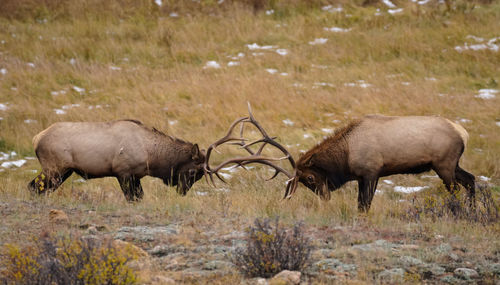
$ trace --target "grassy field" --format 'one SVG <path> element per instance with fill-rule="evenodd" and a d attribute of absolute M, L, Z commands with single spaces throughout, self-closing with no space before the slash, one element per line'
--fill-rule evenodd
<path fill-rule="evenodd" d="M 366 114 L 405 115 L 439 115 L 458 122 L 466 128 L 471 138 L 460 164 L 490 188 L 497 204 L 500 196 L 500 33 L 500 4 L 459 0 L 439 4 L 436 0 L 421 4 L 410 1 L 394 1 L 394 9 L 381 2 L 364 5 L 359 1 L 164 1 L 161 7 L 151 1 L 8 1 L 0 2 L 0 151 L 11 155 L 0 162 L 27 160 L 21 167 L 0 167 L 0 198 L 3 220 L 0 230 L 0 243 L 22 243 L 48 229 L 61 233 L 77 231 L 80 224 L 106 224 L 110 231 L 124 225 L 159 225 L 172 223 L 209 225 L 213 222 L 222 229 L 243 228 L 257 217 L 281 217 L 285 224 L 303 220 L 310 230 L 340 226 L 353 229 L 343 241 L 347 244 L 373 240 L 387 235 L 434 245 L 433 237 L 440 235 L 478 256 L 482 255 L 500 262 L 499 223 L 487 225 L 445 217 L 438 219 L 424 216 L 417 222 L 402 218 L 412 205 L 411 200 L 445 192 L 439 179 L 427 176 L 394 176 L 379 184 L 380 194 L 375 197 L 370 213 L 366 216 L 358 214 L 356 204 L 357 184 L 349 184 L 333 194 L 331 202 L 322 202 L 303 186 L 289 202 L 282 202 L 285 176 L 266 182 L 270 173 L 264 168 L 234 173 L 228 184 L 213 188 L 203 180 L 196 183 L 185 198 L 155 179 L 144 178 L 145 199 L 134 205 L 126 202 L 116 181 L 110 178 L 82 182 L 75 174 L 54 193 L 45 197 L 31 197 L 25 187 L 40 169 L 31 142 L 33 136 L 56 121 L 101 121 L 128 118 L 136 119 L 176 137 L 200 144 L 204 148 L 223 135 L 232 121 L 247 114 L 247 102 L 251 103 L 254 114 L 268 132 L 289 148 L 295 157 L 319 142 L 334 129 Z M 376 259 L 355 259 L 364 264 L 353 282 L 371 283 L 379 270 Z M 50 209 L 61 209 L 69 214 L 72 227 L 51 227 L 47 217 Z M 394 186 L 431 186 L 415 194 L 404 194 L 393 191 Z M 237 153 L 227 147 L 216 157 L 217 161 Z M 421 255 L 433 260 L 432 254 L 422 250 Z"/>

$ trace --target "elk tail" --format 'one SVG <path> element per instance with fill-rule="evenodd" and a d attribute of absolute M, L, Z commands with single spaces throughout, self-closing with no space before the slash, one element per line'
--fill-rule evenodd
<path fill-rule="evenodd" d="M 469 137 L 469 135 L 465 128 L 458 124 L 446 119 L 452 126 L 455 129 L 462 139 L 464 145 L 464 149 L 466 148 Z"/>
<path fill-rule="evenodd" d="M 34 149 L 36 150 L 38 146 L 40 141 L 48 131 L 50 127 L 49 127 L 39 133 L 33 137 L 32 142 Z"/>

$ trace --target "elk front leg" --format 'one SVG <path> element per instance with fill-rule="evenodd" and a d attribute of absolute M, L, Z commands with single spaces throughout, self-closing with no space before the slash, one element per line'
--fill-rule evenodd
<path fill-rule="evenodd" d="M 140 182 L 140 179 L 133 176 L 130 176 L 126 177 L 119 177 L 117 178 L 118 180 L 125 197 L 128 202 L 132 202 L 141 200 L 143 196 L 143 191 L 142 186 Z"/>
<path fill-rule="evenodd" d="M 359 187 L 358 196 L 358 210 L 359 212 L 363 212 L 365 213 L 369 211 L 371 204 L 373 198 L 375 193 L 378 181 L 378 179 L 376 178 L 363 178 L 359 180 L 358 181 L 358 189 Z"/>

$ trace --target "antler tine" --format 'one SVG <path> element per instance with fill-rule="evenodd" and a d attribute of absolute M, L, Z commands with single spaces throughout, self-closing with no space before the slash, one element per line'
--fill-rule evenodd
<path fill-rule="evenodd" d="M 268 180 L 274 179 L 279 173 L 283 173 L 290 179 L 294 179 L 295 176 L 291 175 L 287 170 L 271 162 L 275 161 L 288 160 L 293 168 L 295 169 L 296 165 L 290 153 L 282 145 L 275 141 L 276 137 L 270 137 L 264 129 L 253 116 L 250 104 L 248 103 L 249 116 L 240 118 L 232 123 L 226 135 L 212 144 L 207 148 L 204 166 L 205 176 L 208 176 L 215 186 L 213 175 L 214 173 L 221 181 L 226 182 L 218 173 L 222 168 L 230 164 L 237 164 L 237 167 L 241 167 L 245 168 L 245 165 L 253 163 L 258 163 L 266 165 L 273 168 L 275 172 L 273 176 Z M 234 145 L 239 145 L 250 154 L 249 156 L 232 158 L 225 161 L 212 169 L 209 164 L 210 155 L 215 148 L 220 145 L 229 142 Z M 251 142 L 245 142 L 247 141 L 244 137 L 244 133 L 245 123 L 250 123 L 256 127 L 263 137 Z M 262 153 L 266 145 L 271 145 L 279 149 L 286 156 L 279 158 L 263 156 Z M 241 123 L 240 134 L 239 138 L 233 136 L 234 128 Z M 261 144 L 256 152 L 249 147 L 261 143 Z"/>
<path fill-rule="evenodd" d="M 250 103 L 248 103 L 248 107 L 249 115 L 248 121 L 251 123 L 260 131 L 264 138 L 260 140 L 262 141 L 272 145 L 279 149 L 281 151 L 288 156 L 288 159 L 294 169 L 296 168 L 296 164 L 291 154 L 280 144 L 273 139 L 273 138 L 269 137 L 264 129 L 256 120 L 252 113 Z"/>
<path fill-rule="evenodd" d="M 249 118 L 247 117 L 243 117 L 234 121 L 231 125 L 226 135 L 212 144 L 207 148 L 205 161 L 204 166 L 205 173 L 210 172 L 209 159 L 213 149 L 222 144 L 231 141 L 242 141 L 246 140 L 243 137 L 237 138 L 232 137 L 232 133 L 234 129 L 238 124 L 243 122 Z"/>

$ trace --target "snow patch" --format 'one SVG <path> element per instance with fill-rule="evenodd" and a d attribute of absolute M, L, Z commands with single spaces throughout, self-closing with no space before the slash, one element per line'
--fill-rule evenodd
<path fill-rule="evenodd" d="M 482 181 L 487 182 L 491 180 L 491 178 L 484 176 L 478 176 L 478 178 Z"/>
<path fill-rule="evenodd" d="M 274 10 L 273 9 L 269 9 L 271 10 L 267 10 L 266 13 L 265 11 L 266 15 L 270 15 L 274 14 Z"/>
<path fill-rule="evenodd" d="M 478 91 L 478 95 L 474 96 L 477 98 L 485 99 L 486 100 L 490 99 L 494 99 L 499 91 L 500 90 L 492 89 L 481 89 Z"/>
<path fill-rule="evenodd" d="M 24 165 L 27 161 L 23 159 L 22 159 L 15 161 L 11 161 L 3 162 L 1 165 L 1 167 L 7 168 L 16 167 L 20 167 Z"/>
<path fill-rule="evenodd" d="M 77 86 L 72 86 L 72 89 L 77 92 L 81 94 L 83 94 L 85 91 L 85 89 Z"/>
<path fill-rule="evenodd" d="M 478 51 L 483 50 L 489 50 L 494 52 L 498 52 L 500 48 L 497 42 L 500 38 L 500 37 L 490 39 L 487 43 L 482 43 L 484 39 L 474 36 L 470 35 L 465 38 L 476 40 L 474 41 L 479 42 L 481 43 L 478 44 L 470 44 L 466 43 L 462 46 L 454 46 L 456 47 L 454 49 L 458 52 L 462 52 L 468 50 Z"/>
<path fill-rule="evenodd" d="M 154 3 L 160 7 L 161 7 L 163 3 L 162 4 L 162 0 L 154 0 Z"/>
<path fill-rule="evenodd" d="M 324 11 L 326 11 L 332 13 L 338 13 L 343 11 L 343 8 L 339 6 L 337 7 L 332 6 L 334 5 L 327 5 L 320 8 Z"/>
<path fill-rule="evenodd" d="M 289 119 L 286 119 L 282 121 L 286 126 L 293 126 L 294 124 L 294 122 Z"/>
<path fill-rule="evenodd" d="M 356 81 L 358 82 L 349 83 L 345 83 L 344 86 L 349 87 L 356 87 L 367 88 L 372 86 L 371 84 L 366 82 L 367 81 L 361 80 Z"/>
<path fill-rule="evenodd" d="M 240 64 L 240 62 L 235 61 L 231 61 L 227 63 L 227 66 L 230 67 L 235 66 L 239 66 Z"/>
<path fill-rule="evenodd" d="M 0 74 L 5 75 L 7 74 L 7 69 L 5 68 L 1 68 L 0 70 Z"/>
<path fill-rule="evenodd" d="M 348 32 L 352 29 L 350 28 L 346 28 L 334 27 L 330 27 L 332 28 L 325 27 L 324 30 L 326 31 L 338 33 L 343 33 Z"/>
<path fill-rule="evenodd" d="M 25 122 L 23 123 L 29 124 L 38 122 L 36 120 L 32 119 L 27 119 L 23 121 Z"/>
<path fill-rule="evenodd" d="M 324 44 L 329 40 L 325 38 L 317 38 L 314 40 L 309 42 L 310 45 L 315 45 Z"/>
<path fill-rule="evenodd" d="M 8 108 L 7 104 L 3 103 L 0 103 L 0 111 L 6 111 Z"/>
<path fill-rule="evenodd" d="M 215 61 L 209 61 L 205 64 L 204 69 L 210 68 L 219 69 L 221 67 L 220 64 Z"/>
<path fill-rule="evenodd" d="M 418 192 L 423 190 L 429 188 L 429 186 L 417 186 L 411 187 L 399 186 L 395 186 L 394 189 L 394 191 L 402 193 L 406 193 L 406 194 Z"/>
<path fill-rule="evenodd" d="M 284 56 L 288 54 L 288 51 L 285 49 L 277 49 L 276 52 L 280 55 Z"/>
<path fill-rule="evenodd" d="M 252 43 L 254 44 L 248 44 L 246 45 L 249 50 L 268 50 L 276 48 L 276 46 L 269 45 L 263 46 L 258 45 L 257 43 Z"/>
<path fill-rule="evenodd" d="M 334 87 L 334 84 L 326 82 L 315 82 L 313 88 L 324 87 Z"/>
<path fill-rule="evenodd" d="M 392 8 L 396 8 L 396 4 L 395 6 L 390 0 L 382 0 L 382 1 L 387 7 Z"/>
<path fill-rule="evenodd" d="M 267 72 L 271 74 L 274 74 L 278 72 L 278 70 L 270 68 L 265 70 L 267 71 Z"/>
<path fill-rule="evenodd" d="M 399 13 L 403 12 L 403 8 L 398 8 L 400 9 L 389 9 L 388 12 L 389 13 L 393 15 L 395 14 L 399 14 Z"/>
<path fill-rule="evenodd" d="M 383 182 L 389 185 L 393 185 L 395 183 L 393 181 L 386 179 L 387 180 L 383 180 Z"/>
<path fill-rule="evenodd" d="M 321 131 L 328 134 L 332 134 L 334 131 L 333 129 L 329 128 L 321 128 Z"/>

